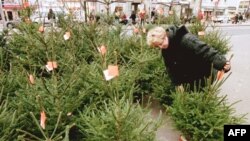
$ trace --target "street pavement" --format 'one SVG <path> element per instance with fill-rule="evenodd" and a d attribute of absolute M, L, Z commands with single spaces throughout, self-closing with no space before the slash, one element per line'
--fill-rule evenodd
<path fill-rule="evenodd" d="M 247 114 L 245 118 L 246 118 L 245 124 L 250 124 L 250 84 L 250 73 L 249 75 L 250 69 L 250 50 L 249 46 L 250 36 L 250 26 L 245 26 L 247 27 L 226 27 L 222 28 L 222 31 L 230 36 L 230 41 L 232 46 L 231 53 L 230 51 L 228 55 L 233 54 L 234 56 L 231 61 L 232 68 L 231 71 L 232 73 L 230 77 L 226 80 L 221 89 L 222 89 L 221 94 L 226 94 L 229 102 L 232 103 L 239 101 L 239 102 L 232 106 L 236 109 L 235 110 L 237 115 Z"/>

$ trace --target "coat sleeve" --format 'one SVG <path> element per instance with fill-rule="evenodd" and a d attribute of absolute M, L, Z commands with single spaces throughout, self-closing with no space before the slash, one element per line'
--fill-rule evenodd
<path fill-rule="evenodd" d="M 200 57 L 206 61 L 207 61 L 213 64 L 213 67 L 218 70 L 224 69 L 223 68 L 227 61 L 225 57 L 218 52 L 218 51 L 213 48 L 208 46 L 205 42 L 201 41 L 198 37 L 190 33 L 188 33 L 184 35 L 180 42 L 180 46 L 183 47 L 185 47 L 192 51 L 196 55 Z"/>

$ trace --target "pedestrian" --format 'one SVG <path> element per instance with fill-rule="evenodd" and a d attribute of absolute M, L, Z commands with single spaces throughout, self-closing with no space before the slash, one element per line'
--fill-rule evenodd
<path fill-rule="evenodd" d="M 202 11 L 200 11 L 199 10 L 197 19 L 200 21 L 204 18 Z"/>
<path fill-rule="evenodd" d="M 226 58 L 213 48 L 209 46 L 198 38 L 197 36 L 190 33 L 184 25 L 180 27 L 175 26 L 171 26 L 165 30 L 164 28 L 158 26 L 150 30 L 147 35 L 147 44 L 153 47 L 160 48 L 161 50 L 167 71 L 173 84 L 178 87 L 189 86 L 190 90 L 202 90 L 206 85 L 206 80 L 212 76 L 212 80 L 214 81 L 216 77 L 218 71 L 222 71 L 227 72 L 229 71 L 231 67 L 230 62 L 226 60 Z"/>
<path fill-rule="evenodd" d="M 239 14 L 239 18 L 237 19 L 239 19 L 239 23 L 242 23 L 243 21 L 243 16 L 240 12 Z"/>
<path fill-rule="evenodd" d="M 126 14 L 123 12 L 120 17 L 120 23 L 126 25 L 128 22 Z"/>
<path fill-rule="evenodd" d="M 49 9 L 48 18 L 48 19 L 52 25 L 53 26 L 54 26 L 55 18 L 56 20 L 55 14 L 52 9 Z"/>
<path fill-rule="evenodd" d="M 249 18 L 250 12 L 249 14 L 250 11 L 250 9 L 249 12 L 246 12 L 245 15 L 247 21 Z"/>
<path fill-rule="evenodd" d="M 132 24 L 136 24 L 136 15 L 135 11 L 132 11 L 131 15 L 130 16 L 131 21 L 132 19 Z"/>
<path fill-rule="evenodd" d="M 151 22 L 154 23 L 156 18 L 156 11 L 154 7 L 151 12 Z"/>
<path fill-rule="evenodd" d="M 116 7 L 114 12 L 115 20 L 116 23 L 119 23 L 119 20 L 121 15 L 119 9 Z"/>
<path fill-rule="evenodd" d="M 146 13 L 146 11 L 142 9 L 143 10 L 139 10 L 141 11 L 137 14 L 139 14 L 140 22 L 140 23 L 142 27 L 145 23 Z"/>
<path fill-rule="evenodd" d="M 239 20 L 239 17 L 237 13 L 234 18 L 235 22 L 234 20 L 234 23 L 237 24 Z"/>

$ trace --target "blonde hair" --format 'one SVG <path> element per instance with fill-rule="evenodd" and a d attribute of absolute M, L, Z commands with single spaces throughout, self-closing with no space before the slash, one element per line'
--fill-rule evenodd
<path fill-rule="evenodd" d="M 160 27 L 155 27 L 153 28 L 148 31 L 147 38 L 147 43 L 149 46 L 153 46 L 154 43 L 159 43 L 163 42 L 164 39 L 166 35 L 166 30 L 164 28 Z"/>

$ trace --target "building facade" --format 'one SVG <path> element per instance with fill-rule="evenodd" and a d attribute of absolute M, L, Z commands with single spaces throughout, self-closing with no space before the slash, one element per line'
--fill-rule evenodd
<path fill-rule="evenodd" d="M 39 0 L 37 1 L 33 0 L 29 0 L 41 7 L 51 8 L 58 7 L 65 7 L 72 11 L 78 10 L 83 11 L 84 4 L 86 4 L 87 12 L 89 13 L 93 10 L 95 13 L 104 12 L 106 13 L 107 11 L 112 14 L 117 8 L 128 16 L 134 11 L 138 11 L 142 9 L 146 11 L 149 14 L 152 9 L 156 9 L 160 8 L 163 9 L 165 15 L 167 15 L 170 10 L 174 8 L 176 12 L 177 12 L 179 16 L 197 16 L 200 10 L 204 16 L 212 16 L 225 15 L 230 17 L 234 15 L 239 12 L 244 13 L 248 11 L 250 12 L 249 8 L 250 0 L 84 0 Z M 10 9 L 18 9 L 17 6 L 21 7 L 19 2 L 24 3 L 28 1 L 28 0 L 10 0 L 4 0 L 5 6 L 5 10 L 9 6 L 9 10 Z M 7 3 L 11 3 L 12 4 L 7 6 Z M 10 8 L 11 7 L 16 7 L 14 8 Z M 33 2 L 39 2 L 35 3 Z"/>
<path fill-rule="evenodd" d="M 214 17 L 222 15 L 228 16 L 230 17 L 234 15 L 237 11 L 237 5 L 233 4 L 235 3 L 230 3 L 230 0 L 203 0 L 202 5 L 202 10 L 205 16 L 212 16 Z M 238 0 L 233 0 L 236 1 Z"/>
<path fill-rule="evenodd" d="M 23 3 L 22 1 L 12 0 L 2 0 L 2 9 L 0 10 L 3 10 L 3 14 L 5 19 L 5 21 L 11 21 L 19 18 L 20 15 L 19 10 L 21 10 L 23 7 L 22 3 Z M 2 20 L 2 17 L 1 18 Z"/>
<path fill-rule="evenodd" d="M 239 13 L 243 13 L 250 12 L 249 10 L 250 8 L 250 0 L 242 0 L 239 2 L 238 11 Z"/>

